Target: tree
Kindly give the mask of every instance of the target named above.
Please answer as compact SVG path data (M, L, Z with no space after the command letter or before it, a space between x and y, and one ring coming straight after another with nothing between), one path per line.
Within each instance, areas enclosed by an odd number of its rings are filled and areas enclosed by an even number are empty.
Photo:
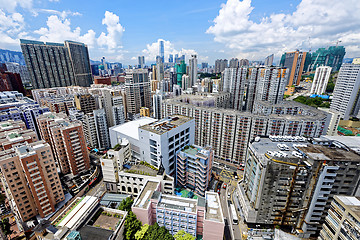
M173 236L172 236L164 226L163 227L159 227L159 226L156 222L155 224L150 226L143 239L144 240L155 240L159 239L166 240L174 240Z
M190 234L185 232L184 230L181 230L175 234L174 237L175 240L195 240L195 237Z
M149 228L149 226L150 225L146 224L142 226L140 230L136 232L135 237L136 240L142 240L144 237Z
M120 210L127 211L131 211L131 207L133 203L134 200L130 197L127 197L127 198L123 200L120 204L118 208Z
M12 232L10 223L9 222L9 218L4 218L4 219L0 221L0 225L1 229L6 236L11 235Z
M137 219L135 214L131 211L129 211L126 218L125 223L125 228L124 235L126 240L132 240L136 239L135 236L136 232L140 230L142 225L140 221Z

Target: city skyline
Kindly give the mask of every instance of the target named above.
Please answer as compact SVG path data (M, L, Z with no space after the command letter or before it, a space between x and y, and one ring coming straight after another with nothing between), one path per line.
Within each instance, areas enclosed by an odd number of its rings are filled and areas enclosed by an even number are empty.
M120 62L133 65L137 63L137 57L144 55L146 63L153 63L159 52L159 41L164 41L165 59L171 54L186 55L187 61L193 53L198 55L199 63L206 62L212 63L218 58L247 58L251 60L264 60L269 54L275 54L275 62L279 61L281 54L286 51L293 51L297 49L307 51L338 44L345 46L347 52L346 57L355 57L360 55L359 20L357 13L360 8L359 4L352 0L339 2L331 1L323 3L319 0L286 1L282 0L273 1L271 6L261 1L241 0L184 2L180 5L174 1L165 3L158 1L150 5L145 2L136 4L126 1L120 3L88 4L81 2L71 2L66 0L48 1L33 0L19 1L2 0L0 11L1 21L0 35L2 39L0 48L20 51L20 38L54 42L62 42L66 40L80 41L88 45L91 60L100 60L104 55L109 62Z

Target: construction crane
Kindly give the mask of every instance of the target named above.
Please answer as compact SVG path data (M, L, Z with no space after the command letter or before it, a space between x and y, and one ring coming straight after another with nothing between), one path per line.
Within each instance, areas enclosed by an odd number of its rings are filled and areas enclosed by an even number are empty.
M342 43L342 40L338 40L336 43L336 47L338 47L338 45L341 41Z

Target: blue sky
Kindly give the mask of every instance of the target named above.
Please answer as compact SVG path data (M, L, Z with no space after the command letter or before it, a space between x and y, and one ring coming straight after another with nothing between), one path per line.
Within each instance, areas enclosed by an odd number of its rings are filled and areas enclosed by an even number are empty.
M326 47L334 44L339 39L346 48L348 57L358 56L360 52L360 4L355 0L336 1L332 0L227 0L211 0L135 1L125 0L97 1L63 0L0 0L0 48L19 50L19 38L61 42L67 39L88 43L91 59L97 60L104 56L110 61L119 61L125 64L133 64L137 55L145 55L147 63L154 61L159 39L165 40L166 55L170 53L189 54L198 54L201 62L214 63L215 59L236 57L260 60L273 53L278 59L282 52L298 49L306 51L311 47L314 51L318 47Z

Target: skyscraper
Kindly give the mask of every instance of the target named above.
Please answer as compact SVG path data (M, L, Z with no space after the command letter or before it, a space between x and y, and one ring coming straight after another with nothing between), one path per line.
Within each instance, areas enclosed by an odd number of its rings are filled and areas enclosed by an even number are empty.
M104 109L97 109L99 110L94 110L93 113L95 121L95 125L97 133L98 147L98 148L103 149L109 148L110 146L110 140L109 136L108 127L106 119L106 115Z
M224 71L226 67L227 68L228 66L228 60L226 59L217 59L215 62L215 73L220 73Z
M159 41L159 55L163 63L164 63L164 41L160 40L162 41Z
M169 54L169 63L173 63L174 61L173 54Z
M139 68L144 68L145 64L145 57L143 56L138 56L138 64Z
M311 88L310 93L311 94L316 94L320 95L324 93L326 90L327 85L331 74L332 68L327 66L319 66L321 67L317 67L315 73Z
M231 60L230 58L229 67L230 68L235 68L239 67L239 60L236 58L232 58Z
M31 83L35 89L40 88L46 88L68 86L74 85L83 86L89 86L92 82L92 77L90 63L87 46L81 43L69 41L65 41L65 44L55 43L47 43L21 39L21 47L31 79Z
M154 118L159 119L163 118L162 117L162 98L163 100L162 92L157 92L157 93L153 95L152 100L153 98L153 110Z
M195 55L191 55L191 58L189 60L189 72L190 82L191 86L194 86L197 82L197 75L198 71L197 62L197 56Z
M182 77L185 73L186 75L186 65L184 61L180 61L182 62L176 64L175 66L177 78L177 86L178 84L181 88L182 86Z
M289 75L287 83L287 86L299 85L301 79L302 71L307 69L306 64L305 65L308 52L301 52L298 50L294 51L296 52L288 52L283 54L281 58L280 65L281 67L285 67L289 69Z
M247 73L247 69L245 68L226 68L224 72L223 79L223 86L222 88L224 92L228 92L231 93L230 106L231 108L242 111L243 104L244 100L245 86Z
M334 110L341 113L341 117L347 120L351 117L359 117L360 101L360 64L343 64L339 72L335 87L333 94L333 98L331 104L330 109Z
M265 63L264 64L265 66L269 66L273 65L274 55L275 54L272 54L268 56L265 58Z
M148 71L145 69L131 69L126 72L125 81L125 86L127 105L127 109L128 113L135 114L139 113L141 107L145 107L150 108L151 106L151 95L150 82L148 76Z
M161 56L157 56L156 59L156 78L158 81L162 81L164 78L164 62L162 57Z

